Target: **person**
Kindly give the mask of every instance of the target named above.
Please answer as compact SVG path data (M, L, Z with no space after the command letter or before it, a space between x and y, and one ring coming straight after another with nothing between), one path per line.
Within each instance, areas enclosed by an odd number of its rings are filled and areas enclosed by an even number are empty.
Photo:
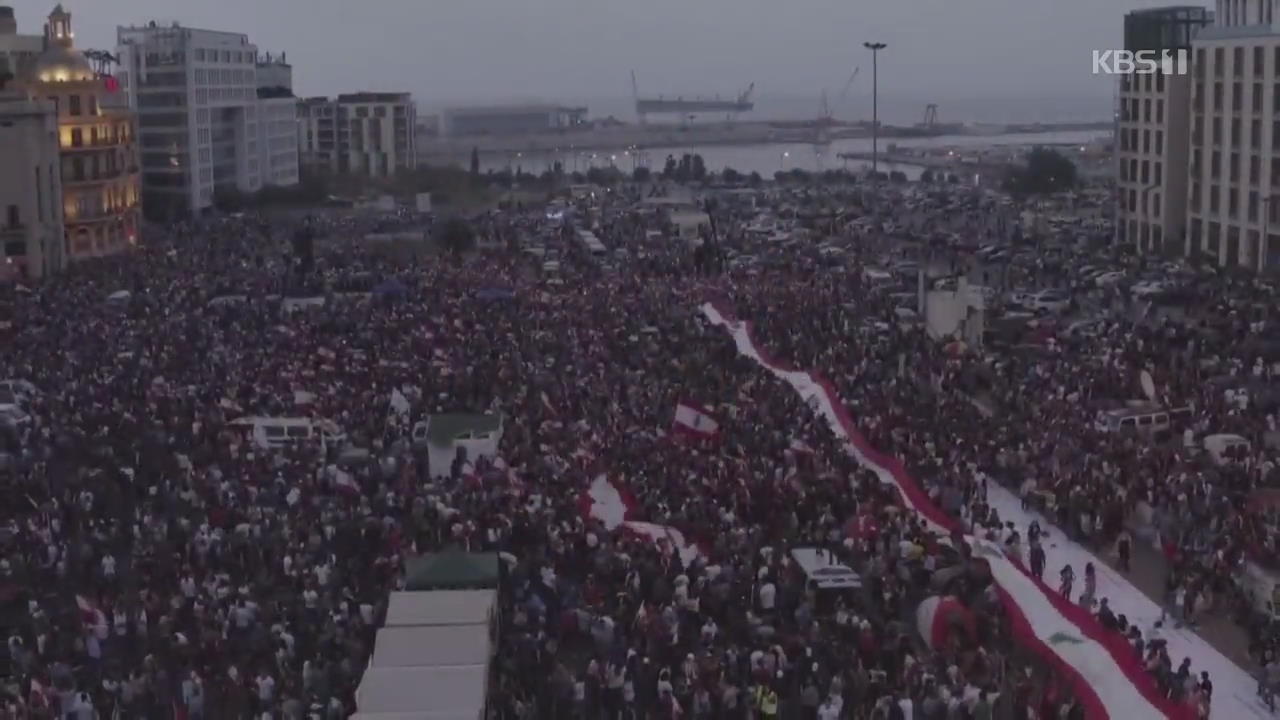
M1060 572L1060 580L1059 593L1065 597L1068 601L1071 599L1072 591L1072 587L1075 579L1074 572L1070 564L1066 564Z
M1119 569L1127 574L1130 570L1130 560L1132 548L1132 538L1127 529L1123 529L1120 533L1117 539L1116 546Z
M1079 599L1079 605L1086 609L1091 609L1095 598L1097 581L1095 568L1091 562L1088 562L1085 569L1084 590Z
M1029 555L1032 573L1038 580L1043 581L1043 577L1046 564L1046 555L1038 537L1031 537Z

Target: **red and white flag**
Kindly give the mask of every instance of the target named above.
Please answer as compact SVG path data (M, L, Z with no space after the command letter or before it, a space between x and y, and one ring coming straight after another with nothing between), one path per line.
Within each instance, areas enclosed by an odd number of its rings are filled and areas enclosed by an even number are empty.
M78 608L81 614L82 622L86 625L95 627L107 625L107 619L104 612L91 601L83 596L77 595L76 600Z
M333 481L335 489L350 496L357 496L361 494L361 488L352 475L340 469L335 469L333 477Z
M676 407L672 428L673 432L686 434L706 439L713 438L718 434L720 425L705 407L683 402L679 402Z

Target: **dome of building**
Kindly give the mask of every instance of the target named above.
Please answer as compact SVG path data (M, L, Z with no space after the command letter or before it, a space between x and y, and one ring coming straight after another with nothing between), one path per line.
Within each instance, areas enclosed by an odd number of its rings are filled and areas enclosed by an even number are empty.
M68 82L91 81L96 75L88 60L78 51L51 44L36 60L31 71L34 80L38 82Z

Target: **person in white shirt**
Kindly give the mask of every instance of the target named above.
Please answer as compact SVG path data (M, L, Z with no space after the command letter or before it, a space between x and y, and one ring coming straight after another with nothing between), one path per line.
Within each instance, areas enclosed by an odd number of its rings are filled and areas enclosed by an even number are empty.
M775 606L776 596L776 587L772 582L766 581L760 586L759 593L759 600L762 611L769 612L773 610Z

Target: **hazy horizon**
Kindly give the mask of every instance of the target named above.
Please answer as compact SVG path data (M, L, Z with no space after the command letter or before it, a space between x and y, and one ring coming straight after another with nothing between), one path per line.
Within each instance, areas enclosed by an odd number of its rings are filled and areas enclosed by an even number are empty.
M358 6L336 0L280 0L268 3L240 0L180 6L160 0L65 0L80 48L114 49L117 26L180 21L184 26L246 33L262 52L287 53L299 97L365 90L410 91L425 112L456 104L496 104L528 99L593 105L592 116L631 119L619 110L631 100L631 71L635 70L641 95L732 97L755 82L758 119L816 116L824 87L837 116L856 120L870 115L871 53L861 46L864 40L884 41L879 68L882 117L888 122L920 121L926 103L938 103L940 121L1026 121L1041 113L1057 116L1077 110L1084 119L1106 119L1115 91L1114 78L1091 75L1091 50L1120 47L1124 12L1163 4L1154 0L1077 0L1071 4L1037 0L919 0L909 3L872 0L855 5L829 0L803 0L783 5L756 0L702 0L695 4L671 0L633 3L545 0L532 4L495 0L427 4L404 0L385 0ZM53 0L7 0L15 7L20 33L39 33ZM855 66L862 69L843 104L837 98Z

